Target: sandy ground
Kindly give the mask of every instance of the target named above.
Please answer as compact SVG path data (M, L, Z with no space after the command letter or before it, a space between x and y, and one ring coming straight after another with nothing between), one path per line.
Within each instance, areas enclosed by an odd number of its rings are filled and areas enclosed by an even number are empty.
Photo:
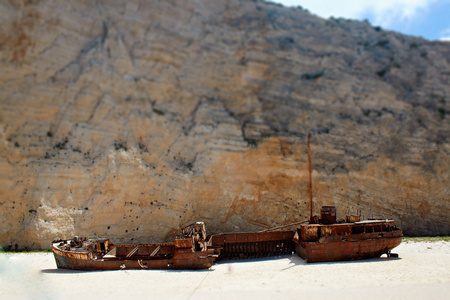
M152 299L278 299L298 299L306 297L317 299L354 299L358 297L365 299L446 299L450 293L450 242L410 242L403 243L392 252L399 253L399 258L382 258L361 261L307 264L300 258L294 255L271 258L224 262L214 265L210 270L188 271L131 270L88 272L57 269L52 253L0 254L0 299L115 299L119 298Z

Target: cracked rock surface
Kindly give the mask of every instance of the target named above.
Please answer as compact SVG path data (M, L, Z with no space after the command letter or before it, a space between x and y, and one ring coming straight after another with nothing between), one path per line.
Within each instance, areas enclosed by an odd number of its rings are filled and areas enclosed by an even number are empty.
M341 19L321 19L299 8L288 8L260 1L234 0L136 1L101 1L11 0L0 2L0 218L0 247L15 249L48 249L51 239L78 236L108 236L116 243L130 242L169 241L180 227L199 220L205 221L209 233L258 230L307 219L309 213L308 164L305 135L312 132L314 200L316 215L321 205L337 205L339 219L358 210L366 217L396 219L407 235L448 234L450 230L449 152L450 110L450 43L434 42L384 30L366 23Z

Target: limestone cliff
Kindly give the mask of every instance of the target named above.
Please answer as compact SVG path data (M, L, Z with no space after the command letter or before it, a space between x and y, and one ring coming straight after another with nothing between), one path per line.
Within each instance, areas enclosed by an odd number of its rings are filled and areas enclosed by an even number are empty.
M449 178L450 44L430 41L387 31L364 22L319 18L299 8L288 8L260 1L230 0L101 1L11 0L0 2L0 208L0 247L16 249L46 249L54 237L91 236L109 236L115 243L170 240L180 227L198 220L206 221L208 233L261 229L306 219L309 211L306 133L312 132L314 196L317 214L319 205L337 205L340 219L349 211L362 210L364 217L395 218L407 234L450 234Z

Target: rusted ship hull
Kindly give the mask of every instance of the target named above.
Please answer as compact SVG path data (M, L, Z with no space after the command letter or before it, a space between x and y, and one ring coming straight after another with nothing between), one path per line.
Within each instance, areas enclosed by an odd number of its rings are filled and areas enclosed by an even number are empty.
M297 254L308 262L319 262L340 261L366 259L379 257L384 254L388 254L390 251L401 243L401 235L397 232L393 232L391 233L385 233L380 237L378 233L363 234L340 237L335 236L331 237L327 237L321 240L314 242L300 242L297 246Z
M208 237L202 247L207 251L203 251L190 239L176 239L175 243L155 244L127 245L113 246L107 239L74 241L75 240L61 240L54 242L52 246L55 259L58 268L81 270L109 270L132 269L201 269L210 268L216 260L236 259L294 254L295 250L295 245L293 238L295 231L276 231L274 232L235 233L219 234Z
M203 222L197 222L182 229L182 236L177 236L173 243L141 244L115 245L111 243L109 239L89 239L76 237L70 240L57 240L52 243L52 248L57 266L59 268L79 270L109 270L132 269L203 269L211 267L218 255L219 248L210 247L210 243L206 239L206 230Z
M274 256L287 254L291 254L295 252L295 244L293 240L295 231L275 231L273 232L236 233L230 233L213 235L210 240L211 245L217 248L220 248L220 254L217 260L234 259L248 258Z
M302 224L298 229L294 239L297 244L297 254L308 262L321 262L332 261L355 260L379 257L383 254L389 254L391 250L401 243L402 235L402 230L395 226L394 220L375 220L335 223L335 214L331 217L326 215L329 207L324 207L322 212L321 219L325 224Z
M53 250L56 263L58 268L77 270L84 270L88 271L99 270L110 270L133 269L207 269L211 267L214 262L215 258L209 255L210 253L204 251L202 252L187 253L179 254L172 258L168 259L163 259L159 258L155 259L145 258L137 259L108 258L110 259L95 259L91 257L90 252L75 253L67 251L62 251L54 247Z

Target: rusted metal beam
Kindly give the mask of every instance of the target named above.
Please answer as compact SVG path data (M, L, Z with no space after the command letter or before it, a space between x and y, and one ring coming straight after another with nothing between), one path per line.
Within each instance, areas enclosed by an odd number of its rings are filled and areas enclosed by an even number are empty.
M275 230L284 228L292 226L301 224L309 222L307 221L300 221L302 222L297 222L286 225L276 227L260 231L258 231L258 233L269 232Z
M131 252L126 255L127 258L131 257L138 249L140 247L136 246Z
M161 248L159 244L158 247L149 255L152 257L156 255L156 254L160 249Z

